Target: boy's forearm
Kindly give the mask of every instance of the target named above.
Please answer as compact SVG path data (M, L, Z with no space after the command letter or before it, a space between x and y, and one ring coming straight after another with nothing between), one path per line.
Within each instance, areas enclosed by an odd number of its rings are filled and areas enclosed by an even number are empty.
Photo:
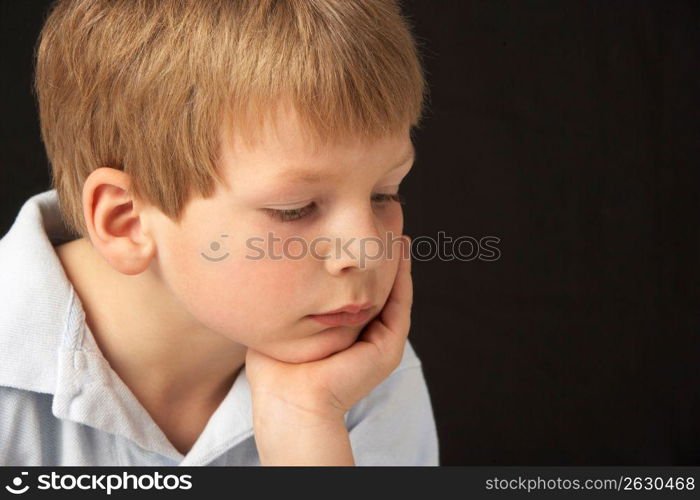
M343 418L337 419L316 419L281 413L254 419L254 426L255 438L261 464L266 466L355 466L348 432Z

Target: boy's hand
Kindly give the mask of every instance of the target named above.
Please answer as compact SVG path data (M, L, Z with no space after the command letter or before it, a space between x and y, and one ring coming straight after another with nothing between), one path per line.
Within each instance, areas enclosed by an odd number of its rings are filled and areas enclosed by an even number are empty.
M410 250L410 237L402 236L399 267L390 296L380 314L368 324L353 345L324 359L298 364L283 362L248 348L246 360L246 374L250 383L253 400L253 412L256 425L262 426L281 421L306 428L332 426L343 422L344 414L390 374L400 364L410 326L410 315L413 297Z

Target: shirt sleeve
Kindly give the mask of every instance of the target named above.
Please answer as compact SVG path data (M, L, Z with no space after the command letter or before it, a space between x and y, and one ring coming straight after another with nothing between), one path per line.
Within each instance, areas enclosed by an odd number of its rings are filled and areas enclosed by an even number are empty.
M439 466L439 452L437 432L429 393L420 362L407 340L404 356L399 366L368 395L359 402L348 412L346 421L356 466Z

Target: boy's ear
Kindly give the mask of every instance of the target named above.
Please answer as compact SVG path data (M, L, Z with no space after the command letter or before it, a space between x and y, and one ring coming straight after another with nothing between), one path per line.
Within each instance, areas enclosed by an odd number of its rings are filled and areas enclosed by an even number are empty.
M141 273L148 267L155 253L155 243L148 231L141 205L133 196L130 190L130 178L128 174L112 168L98 168L89 175L84 184L82 198L84 217L92 244L113 268L124 274L132 275Z

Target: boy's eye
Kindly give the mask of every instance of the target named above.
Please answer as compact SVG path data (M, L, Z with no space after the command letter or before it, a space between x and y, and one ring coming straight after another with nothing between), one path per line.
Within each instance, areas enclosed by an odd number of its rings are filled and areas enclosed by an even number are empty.
M274 209L265 209L272 217L283 222L293 222L304 218L313 213L316 206L314 202L313 202L308 205L295 209L278 210ZM381 193L372 196L372 201L381 206L393 201L401 204L405 204L405 199L400 193L390 194Z
M301 219L305 217L312 212L315 206L314 201L308 205L295 209L278 210L274 209L264 209L274 218L280 220L283 222L290 222Z

